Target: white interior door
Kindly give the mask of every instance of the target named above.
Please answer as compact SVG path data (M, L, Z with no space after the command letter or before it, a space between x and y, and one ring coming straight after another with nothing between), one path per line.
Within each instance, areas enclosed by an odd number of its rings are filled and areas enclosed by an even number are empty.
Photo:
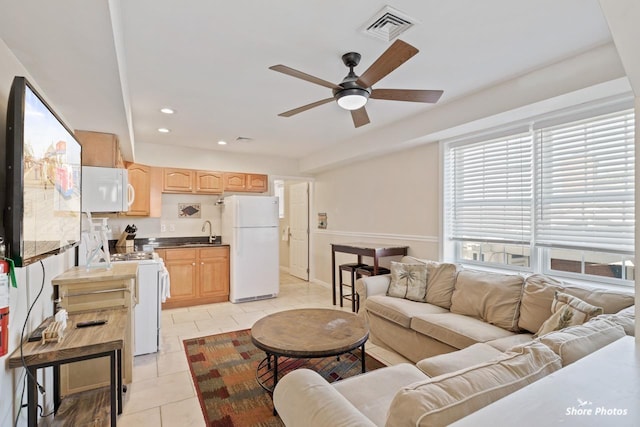
M290 242L289 251L290 274L304 280L309 280L309 206L308 183L305 182L297 184L290 185L289 198Z

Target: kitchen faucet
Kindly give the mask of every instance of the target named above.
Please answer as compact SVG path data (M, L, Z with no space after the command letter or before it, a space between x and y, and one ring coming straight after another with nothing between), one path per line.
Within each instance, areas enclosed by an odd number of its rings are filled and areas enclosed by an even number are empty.
M204 232L207 224L209 225L209 243L211 244L215 242L215 240L216 236L212 234L212 225L210 221L211 220L206 220L204 223L201 231Z

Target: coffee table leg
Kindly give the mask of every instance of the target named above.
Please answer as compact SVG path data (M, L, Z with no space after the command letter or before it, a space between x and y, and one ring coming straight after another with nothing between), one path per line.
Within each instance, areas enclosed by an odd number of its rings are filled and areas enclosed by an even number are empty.
M277 384L278 378L278 357L277 355L273 355L274 361L274 373L273 386L272 397L273 395L273 391L275 391L275 388ZM274 416L277 415L277 411L274 404L273 412Z
M364 373L365 373L366 369L365 358L365 345L363 342L361 349L361 372Z

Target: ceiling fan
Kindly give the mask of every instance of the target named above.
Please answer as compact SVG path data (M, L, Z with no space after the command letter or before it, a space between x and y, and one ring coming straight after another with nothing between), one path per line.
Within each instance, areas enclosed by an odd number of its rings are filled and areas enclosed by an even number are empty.
M375 99L429 103L436 103L444 92L440 90L379 89L372 89L373 85L418 53L418 49L400 40L396 40L361 76L355 75L354 70L361 58L360 54L353 52L346 53L342 57L343 63L350 69L349 73L338 85L283 65L275 65L268 68L272 70L332 89L333 93L331 97L278 114L283 117L289 117L335 100L340 107L351 111L352 118L356 128L370 123L365 107L369 98Z

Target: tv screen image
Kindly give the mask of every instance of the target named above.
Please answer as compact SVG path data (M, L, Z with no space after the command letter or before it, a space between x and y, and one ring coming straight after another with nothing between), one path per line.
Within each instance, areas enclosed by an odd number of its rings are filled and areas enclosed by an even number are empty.
M55 254L78 243L81 235L81 146L71 132L24 77L15 77L9 100L7 127L7 203L5 227L11 257L18 266L26 265L44 257Z

